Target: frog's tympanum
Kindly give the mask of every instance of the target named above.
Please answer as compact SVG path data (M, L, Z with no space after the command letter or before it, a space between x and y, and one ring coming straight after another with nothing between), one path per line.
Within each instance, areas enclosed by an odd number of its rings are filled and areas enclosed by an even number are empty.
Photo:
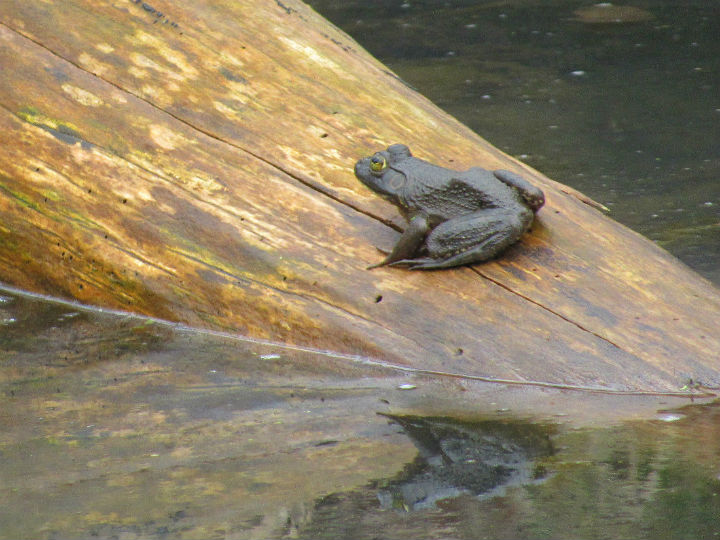
M395 246L383 261L370 267L391 266L406 266L411 269L438 269L480 262L494 257L513 244L529 229L536 213L544 203L544 193L515 173L504 170L489 171L481 168L474 168L460 172L437 166L412 156L408 147L402 144L394 144L370 157L362 158L355 166L355 175L367 186L397 206L409 223Z

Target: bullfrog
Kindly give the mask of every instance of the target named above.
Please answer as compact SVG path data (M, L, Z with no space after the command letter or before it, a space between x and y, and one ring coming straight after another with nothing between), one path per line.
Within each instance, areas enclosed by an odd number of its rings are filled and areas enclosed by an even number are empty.
M408 224L394 247L382 261L369 267L404 266L410 269L439 269L481 262L495 257L517 241L530 228L536 212L543 206L545 199L543 192L516 173L505 170L490 171L476 167L461 172L438 166L413 156L405 144L393 144L371 156L360 159L355 166L355 174L362 183L398 207Z

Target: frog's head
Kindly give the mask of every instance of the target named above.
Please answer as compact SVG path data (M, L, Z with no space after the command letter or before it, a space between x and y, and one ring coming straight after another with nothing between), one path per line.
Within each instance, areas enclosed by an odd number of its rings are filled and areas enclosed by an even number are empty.
M412 156L409 148L402 144L393 144L385 150L377 152L372 156L363 158L355 164L355 174L361 182L374 191L395 203L399 203L399 196L407 181L406 175L392 166Z

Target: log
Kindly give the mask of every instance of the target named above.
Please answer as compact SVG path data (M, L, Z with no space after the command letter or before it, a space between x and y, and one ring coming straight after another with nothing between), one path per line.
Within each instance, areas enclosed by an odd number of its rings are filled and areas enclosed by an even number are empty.
M0 4L0 134L0 281L23 289L261 339L369 358L397 366L520 383L579 386L618 391L675 392L689 379L710 387L720 385L720 295L718 289L646 239L604 216L587 198L500 152L406 85L347 36L299 1L191 2L119 0L109 3L75 0L48 3L11 0ZM405 142L417 156L451 168L506 168L521 174L544 190L548 199L529 235L499 259L485 264L435 272L365 268L381 257L374 246L391 247L403 224L394 208L362 186L352 173L355 160L395 142Z

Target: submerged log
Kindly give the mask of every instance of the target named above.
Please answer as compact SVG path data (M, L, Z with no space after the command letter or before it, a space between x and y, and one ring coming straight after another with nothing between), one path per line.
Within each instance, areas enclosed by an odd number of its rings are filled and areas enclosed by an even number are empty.
M83 0L50 3L10 1L0 5L0 105L0 281L29 290L259 338L364 356L417 368L522 382L533 381L624 390L675 391L689 379L711 386L720 385L720 295L715 287L649 241L604 216L581 195L502 153L404 84L353 41L296 0L174 3L160 0L100 3ZM351 167L358 158L396 141L406 143L417 156L449 167L507 168L522 174L545 191L547 200L531 233L496 262L444 271L414 272L397 269L365 270L380 257L374 245L391 246L402 224L395 209L356 181Z

